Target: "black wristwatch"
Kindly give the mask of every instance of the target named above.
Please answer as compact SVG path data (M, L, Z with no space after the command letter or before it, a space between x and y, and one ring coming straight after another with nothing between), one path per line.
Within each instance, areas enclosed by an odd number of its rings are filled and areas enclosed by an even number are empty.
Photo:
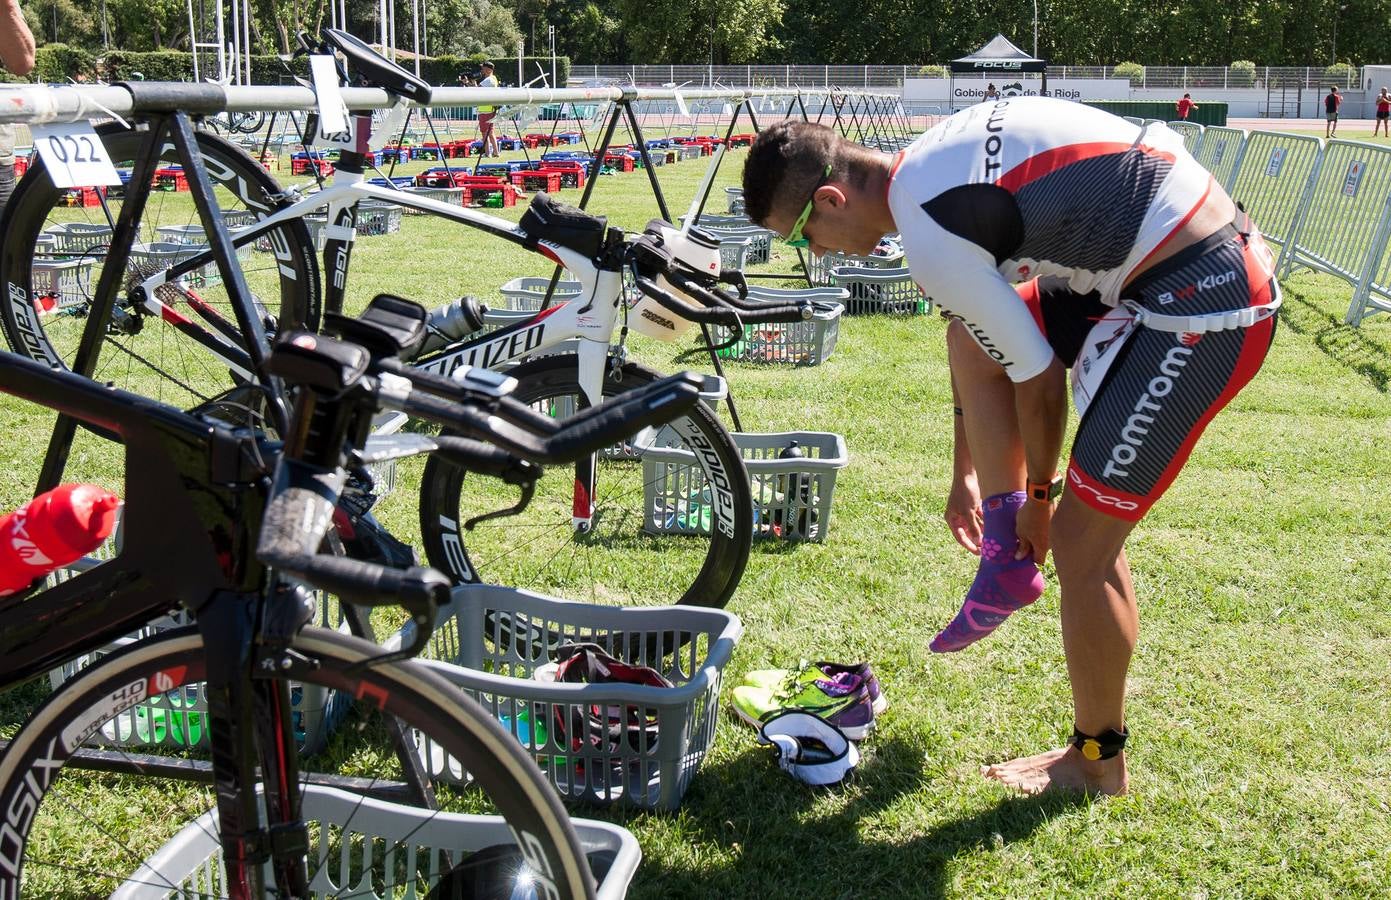
M1049 482L1028 482L1026 489L1029 499L1045 503L1051 503L1061 495L1063 488L1063 476L1057 475Z

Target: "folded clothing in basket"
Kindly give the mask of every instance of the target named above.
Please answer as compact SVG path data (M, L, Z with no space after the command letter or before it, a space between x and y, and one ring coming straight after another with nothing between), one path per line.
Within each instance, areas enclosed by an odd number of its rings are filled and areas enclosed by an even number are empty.
M654 710L645 710L633 705L610 705L606 707L591 704L571 707L569 714L558 704L555 709L556 742L577 752L587 749L614 750L622 746L638 751L656 744L657 724ZM674 685L658 671L650 667L629 664L610 655L597 645L589 643L566 643L558 648L555 681L559 683L623 683L670 688Z

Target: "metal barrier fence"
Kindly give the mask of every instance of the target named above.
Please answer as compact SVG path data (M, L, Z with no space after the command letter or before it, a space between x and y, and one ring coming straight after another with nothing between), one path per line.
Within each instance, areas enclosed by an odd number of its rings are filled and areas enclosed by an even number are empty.
M1246 140L1241 162L1229 191L1249 212L1268 241L1281 245L1280 264L1284 259L1296 235L1301 212L1307 202L1322 156L1322 141L1316 137L1272 132L1252 132Z
M1168 128L1183 137L1185 149L1196 157L1198 149L1202 142L1204 126L1196 123L1185 121L1173 121L1166 123Z
M1388 197L1372 243L1373 252L1369 253L1365 269L1358 283L1345 318L1348 324L1359 325L1366 316L1376 312L1391 313L1391 241L1387 241L1391 233L1391 197Z
M1203 132L1203 139L1194 155L1201 164L1211 172L1219 183L1230 192L1243 154L1247 133L1243 130L1219 126L1207 126Z
M946 66L885 65L572 65L569 74L571 84L632 84L657 86L686 84L709 87L721 85L841 88L900 88L905 78L946 77ZM1133 76L1116 74L1113 66L1049 66L1046 71L1049 79L1104 79L1129 80L1133 88L1261 88L1278 85L1324 91L1331 83L1324 67L1258 67L1254 70L1223 67L1172 66L1147 66ZM1356 88L1366 81L1361 69L1350 68L1338 83L1345 88Z
M1282 276L1287 276L1295 264L1336 275L1359 287L1373 258L1380 228L1391 193L1391 148L1334 139L1326 144L1306 202L1300 214L1296 234L1283 253Z

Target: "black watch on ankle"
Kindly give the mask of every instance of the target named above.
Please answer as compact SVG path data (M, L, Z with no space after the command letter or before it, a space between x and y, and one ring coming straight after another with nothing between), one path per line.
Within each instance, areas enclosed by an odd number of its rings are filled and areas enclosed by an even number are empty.
M1094 736L1084 734L1075 727L1070 743L1077 748L1085 758L1091 761L1105 760L1117 756L1124 748L1129 735L1127 730L1118 731L1111 729Z

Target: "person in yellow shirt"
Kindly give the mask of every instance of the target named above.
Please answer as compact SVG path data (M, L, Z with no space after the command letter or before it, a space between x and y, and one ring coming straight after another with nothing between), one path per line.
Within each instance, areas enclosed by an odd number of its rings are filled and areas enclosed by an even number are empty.
M489 105L478 106L478 120L481 138L483 142L482 155L496 157L500 156L498 145L494 132L493 121L496 115L496 107ZM485 61L480 66L483 76L480 80L478 86L495 88L499 86L498 80L495 76L493 62Z

